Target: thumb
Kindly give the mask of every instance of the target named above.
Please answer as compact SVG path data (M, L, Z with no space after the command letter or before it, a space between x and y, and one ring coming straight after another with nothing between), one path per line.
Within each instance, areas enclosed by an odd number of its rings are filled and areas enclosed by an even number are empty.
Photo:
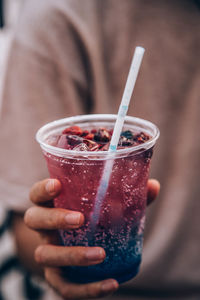
M147 196L147 205L151 204L155 199L158 195L160 190L160 183L155 179L150 179L148 180L147 189L148 187Z

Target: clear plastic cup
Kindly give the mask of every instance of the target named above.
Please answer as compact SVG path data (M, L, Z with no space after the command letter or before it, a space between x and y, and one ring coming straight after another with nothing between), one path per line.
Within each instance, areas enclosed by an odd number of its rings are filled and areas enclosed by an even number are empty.
M85 217L85 223L80 229L68 231L60 229L59 233L64 246L99 246L104 248L106 255L104 262L93 266L79 267L66 267L67 277L76 282L91 282L101 280L108 278L114 278L119 282L125 282L133 277L138 273L142 255L143 235L145 220L145 213L147 193L147 182L149 174L150 161L152 156L154 146L159 136L159 129L152 123L145 120L128 116L126 117L123 130L131 130L138 133L142 131L152 137L143 144L118 150L115 154L104 151L92 152L68 150L56 147L48 144L49 138L61 132L67 127L75 125L79 126L84 129L93 129L101 127L109 129L113 129L117 115L103 114L95 115L84 115L66 118L46 124L37 133L36 138L40 145L47 163L48 168L51 178L57 178L62 183L62 189L60 194L54 201L55 207L78 211L82 212ZM91 216L93 212L95 199L105 163L109 159L115 160L113 166L107 192L101 208L99 220L94 232L91 228Z

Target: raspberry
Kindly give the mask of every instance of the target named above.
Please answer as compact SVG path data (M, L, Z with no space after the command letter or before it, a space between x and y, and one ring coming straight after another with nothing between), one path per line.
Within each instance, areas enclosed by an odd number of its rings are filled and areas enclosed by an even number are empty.
M84 137L88 135L89 133L89 131L88 130L84 130L81 135L81 137Z
M96 129L92 129L91 132L92 133L94 134L98 131Z
M94 134L92 133L90 133L88 134L83 138L90 140L93 140L94 138Z
M69 127L63 130L62 134L67 134L76 135L80 136L83 132L82 129L78 126L73 126Z

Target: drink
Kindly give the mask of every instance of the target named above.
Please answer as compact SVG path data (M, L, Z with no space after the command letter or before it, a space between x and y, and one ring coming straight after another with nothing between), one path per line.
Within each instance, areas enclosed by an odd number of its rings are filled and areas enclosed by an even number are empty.
M158 129L151 123L143 120L130 117L126 117L124 130L131 130L136 133L144 132L148 139L142 143L125 148L123 147L114 154L106 151L99 151L93 150L85 152L85 151L58 148L52 145L60 145L64 147L62 141L58 141L58 134L62 132L65 128L73 125L77 125L84 129L97 129L101 127L106 127L110 131L113 127L116 119L116 115L91 115L87 116L79 116L65 119L50 123L41 128L37 135L37 139L41 144L47 163L49 171L51 177L59 179L62 185L62 190L60 194L54 201L54 206L82 212L85 217L85 223L81 228L71 231L60 230L62 241L65 246L99 246L104 248L106 252L106 258L104 262L95 266L81 267L71 267L67 268L67 275L72 281L83 282L90 282L100 280L107 278L115 278L119 282L123 282L132 278L137 274L141 260L147 189L147 183L151 156L153 147L159 134ZM91 228L91 220L95 202L95 198L105 163L109 159L114 159L114 162L106 196L102 204L99 219L95 229ZM73 149L78 146L73 144ZM51 139L51 146L48 144Z

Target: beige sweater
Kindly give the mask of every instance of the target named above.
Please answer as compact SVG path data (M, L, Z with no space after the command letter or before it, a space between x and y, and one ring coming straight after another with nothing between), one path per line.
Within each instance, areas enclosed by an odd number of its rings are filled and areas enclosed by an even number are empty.
M17 209L24 209L28 204L28 191L33 182L48 176L45 164L39 148L34 139L36 130L46 122L71 115L86 113L116 113L120 102L135 45L145 46L146 50L140 74L136 84L133 100L130 105L129 114L151 120L160 128L161 136L154 153L152 164L152 176L160 180L161 188L159 199L148 209L145 236L142 267L140 273L136 278L122 286L117 295L112 298L147 299L200 299L200 220L200 186L199 182L200 174L200 137L199 130L200 100L200 12L193 1L185 0L165 1L161 0L43 0L28 0L14 39L7 72L0 134L0 177L1 201Z

